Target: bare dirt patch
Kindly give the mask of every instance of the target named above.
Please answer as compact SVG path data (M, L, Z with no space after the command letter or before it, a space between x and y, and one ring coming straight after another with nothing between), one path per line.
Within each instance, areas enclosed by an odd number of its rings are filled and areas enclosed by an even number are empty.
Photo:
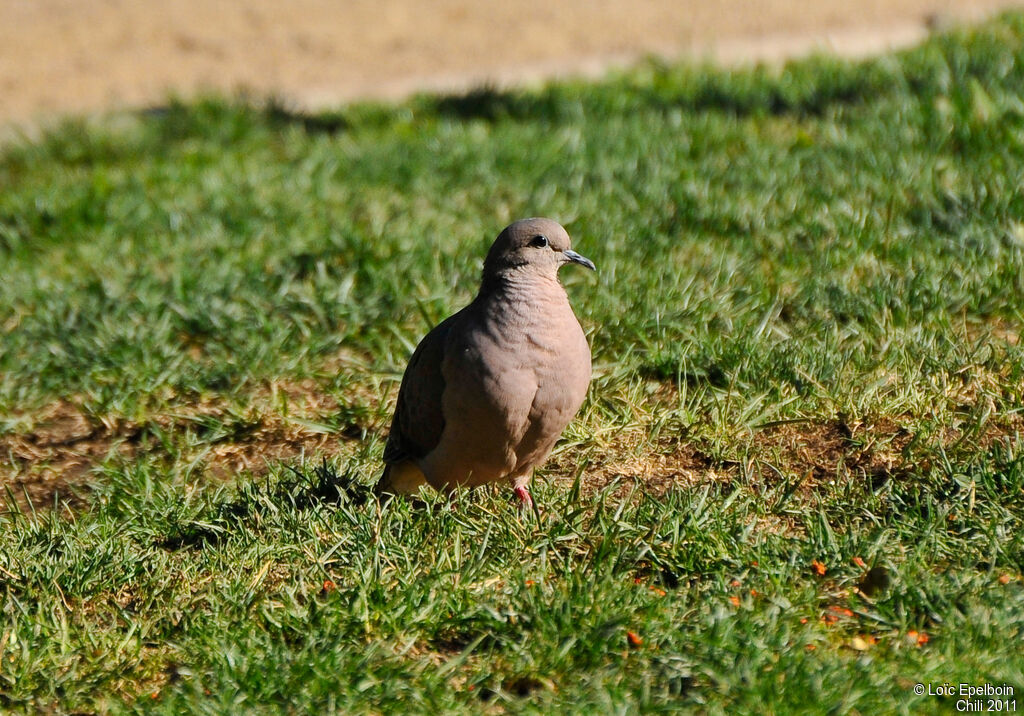
M770 482L782 478L799 478L803 491L811 490L818 485L850 473L860 474L879 482L897 474L906 467L902 451L912 441L913 433L889 419L866 422L853 422L843 418L830 421L802 421L771 426L755 433L750 444L748 471Z
M107 460L131 460L153 455L168 456L167 445L178 451L173 459L194 464L212 478L223 479L240 472L263 474L272 463L314 454L330 456L344 452L346 442L361 438L366 427L353 423L340 426L336 432L323 425L337 415L341 407L312 380L295 381L276 381L261 387L251 398L251 406L242 414L222 401L202 400L192 404L171 406L167 410L141 423L110 417L96 419L73 400L61 399L25 419L28 426L24 431L0 435L0 509L7 507L9 489L17 506L43 508L59 503L71 508L79 507L94 469ZM288 409L284 414L274 409L283 405Z
M312 380L266 384L256 391L245 414L219 401L203 401L170 409L142 423L114 419L96 420L73 401L58 400L32 416L30 430L0 436L0 487L9 489L19 507L80 506L94 468L109 460L132 460L154 455L192 466L213 479L227 479L239 473L263 474L274 464L312 455L341 456L369 431L382 432L385 426L352 421L329 430L327 425L343 408ZM715 460L700 445L681 436L665 444L649 445L642 430L628 430L589 454L582 481L583 492L590 495L618 481L615 496L622 497L636 489L659 497L668 491L716 481L730 481L742 476L766 484L797 479L800 493L808 496L825 483L855 475L877 486L929 465L936 445L950 450L964 443L984 450L1024 435L1024 415L1012 413L965 426L941 425L909 456L908 449L919 435L908 426L914 422L909 415L902 424L888 417L864 422L849 419L792 421L767 426L752 433L740 460ZM565 450L551 459L545 469L552 478L566 485L572 482L580 455L577 450ZM0 492L0 510L9 498ZM284 414L270 406L288 406Z
M912 439L911 433L887 420L873 424L851 426L842 421L814 421L809 420L770 426L751 434L744 460L714 459L703 449L700 441L688 442L685 437L639 454L634 451L610 449L608 461L587 468L583 489L588 493L599 491L617 479L623 485L617 492L623 493L637 486L648 494L661 495L672 489L684 488L715 481L731 481L743 475L768 484L784 479L799 479L803 493L810 492L823 483L845 473L858 473L876 480L884 480L900 472L904 467L901 451ZM554 467L558 472L571 471L561 458Z
M731 481L741 477L765 485L796 480L798 493L808 497L821 487L837 480L855 478L869 481L874 488L930 467L938 449L951 450L960 447L987 450L999 443L1019 440L1024 433L1024 416L1014 413L997 415L980 424L933 426L929 432L921 431L912 417L857 420L845 417L829 420L800 420L769 425L752 432L745 446L738 449L743 458L715 460L699 441L689 441L683 436L664 444L636 450L637 435L620 437L600 453L608 457L587 466L581 488L589 494L603 489L616 480L622 485L615 493L620 497L637 487L657 497L668 491L718 481ZM575 470L574 456L562 454L550 462L547 469L561 482L570 484Z
M334 457L350 452L355 442L387 430L374 406L380 397L365 386L350 385L341 403L319 379L279 379L262 383L243 398L178 399L142 422L90 415L75 399L60 399L19 420L20 427L0 436L0 510L9 500L8 489L20 507L79 506L97 467L112 460L115 464L156 457L175 469L188 469L213 479L228 479L240 473L265 474L272 465L306 456ZM545 473L561 484L570 485L581 468L583 493L592 494L616 482L615 496L621 498L636 490L659 497L670 490L741 478L766 485L797 480L799 493L809 497L821 486L850 476L870 481L873 487L928 468L938 450L990 450L999 443L1019 440L1024 431L1024 414L1001 411L992 403L1000 379L977 366L953 375L954 380L933 387L953 411L948 423L937 424L910 416L783 421L754 429L745 440L737 436L731 458L715 458L703 441L684 434L665 436L654 442L641 424L589 444L559 450L547 463ZM652 413L674 401L674 387L661 383L649 397ZM326 373L336 374L348 356Z
M693 0L649 0L640 4L607 0L511 0L500 3L442 0L426 3L409 0L295 0L286 4L271 0L225 3L180 0L170 3L142 3L127 0L0 0L0 124L33 122L49 115L135 108L165 103L170 93L187 98L203 91L232 92L245 89L259 96L276 95L309 110L361 98L396 98L423 90L461 92L483 84L519 84L566 74L596 75L647 56L707 58L722 62L775 61L816 50L860 56L919 41L931 28L957 21L974 20L1020 2L1012 0L825 0L812 3L790 0L697 2Z
M9 474L0 478L0 486L9 490L17 503L24 507L29 503L38 507L50 506L57 502L76 506L79 501L73 487L84 480L94 465L110 456L112 451L129 455L133 447L127 434L120 440L115 440L107 426L89 419L73 402L59 399L34 416L34 426L29 432L0 435L0 457L4 464L0 468ZM0 494L0 509L4 508L9 498L7 494Z
M606 452L602 451L606 457L588 466L581 480L581 490L585 495L601 491L614 482L620 483L614 494L619 498L637 488L654 495L662 495L670 489L692 486L725 477L723 466L717 466L694 445L680 441L668 452L638 454L633 450L611 448ZM548 467L566 476L558 478L560 482L571 483L574 469L565 459L560 459Z

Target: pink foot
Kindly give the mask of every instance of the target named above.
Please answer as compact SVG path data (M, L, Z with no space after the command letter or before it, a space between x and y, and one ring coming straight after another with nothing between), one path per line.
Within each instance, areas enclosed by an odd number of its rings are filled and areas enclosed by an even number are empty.
M520 506L523 508L531 508L534 506L534 502L530 494L525 486L515 486L514 491L520 502Z

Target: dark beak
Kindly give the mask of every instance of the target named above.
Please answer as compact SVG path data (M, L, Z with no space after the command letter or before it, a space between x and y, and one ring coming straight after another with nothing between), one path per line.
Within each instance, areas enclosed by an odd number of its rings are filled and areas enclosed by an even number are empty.
M596 271L596 265L590 260L576 252L571 250L567 250L562 252L568 261L579 264L593 271Z

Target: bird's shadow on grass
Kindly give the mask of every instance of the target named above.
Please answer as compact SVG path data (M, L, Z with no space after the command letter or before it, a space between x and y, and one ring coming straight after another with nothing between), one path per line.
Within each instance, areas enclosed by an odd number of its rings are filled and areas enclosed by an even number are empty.
M277 495L286 499L298 510L304 510L320 504L336 505L344 502L359 507L374 498L371 488L357 481L349 470L339 474L324 458L320 465L313 468L309 475L291 466L286 466L293 478L278 483Z
M349 505L358 508L374 498L371 488L358 482L351 471L340 473L324 460L307 472L287 465L288 475L273 483L269 480L243 485L235 498L218 506L213 517L207 520L186 520L173 525L166 538L160 541L160 546L171 551L216 545L238 529L242 524L258 518L264 514L285 507L297 512L307 511L322 505L329 506Z

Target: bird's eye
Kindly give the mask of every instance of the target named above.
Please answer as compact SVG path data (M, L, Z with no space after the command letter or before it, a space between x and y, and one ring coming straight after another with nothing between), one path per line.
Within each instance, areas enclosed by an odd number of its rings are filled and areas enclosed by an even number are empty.
M539 248L546 248L549 244L547 237L542 235L538 235L533 237L530 243L531 246Z

